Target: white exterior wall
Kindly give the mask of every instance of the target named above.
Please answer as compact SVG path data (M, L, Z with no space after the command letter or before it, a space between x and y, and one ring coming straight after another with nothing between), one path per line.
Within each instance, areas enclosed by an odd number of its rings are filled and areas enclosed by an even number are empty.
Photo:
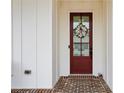
M51 0L38 0L37 7L38 7L37 14L37 86L40 87L44 88L48 88L52 87L52 40L51 42L52 38L52 18L51 20L52 12L51 7L52 5Z
M30 87L28 88L36 87L36 10L35 12L36 8L36 4L35 0L21 0L22 4L21 17L21 34L22 32L21 36L22 34L21 39L21 57L22 65L21 63L22 69L20 70L22 70L21 74L22 84L23 87L28 87L26 88ZM24 74L25 69L26 70L30 70L32 71L30 75L28 75Z
M106 21L107 25L107 82L111 89L113 89L113 59L112 61L113 57L113 50L112 52L113 48L113 34L112 23L113 25L112 21L113 23L112 18L113 20L112 11L112 0L108 0L107 2L106 0L107 11L106 9L107 17L107 23Z
M53 78L53 87L55 85L57 80L58 80L59 75L58 71L59 73L58 60L58 36L57 38L58 34L58 33L57 29L58 27L57 20L57 1L56 0L52 0L52 13L53 11L52 16L52 21L53 19L52 24L52 28L53 26L52 31L52 59L53 63L52 66L53 70L52 74Z
M113 35L112 28L112 0L103 0L103 11L104 17L102 18L106 20L104 20L105 25L106 35L107 36L106 39L106 57L107 57L105 66L107 67L105 67L106 71L106 78L107 84L111 87L109 88L113 89L113 72L112 70L113 66L112 68L113 64L113 59L112 61L113 57L112 58L113 54L112 50L113 48L112 43L113 39L112 41L113 36L111 35Z
M22 82L21 79L21 0L13 0L12 3L13 4L12 7L13 11L12 9L12 82L11 80L12 84L12 87L16 87L18 88L20 87ZM20 83L16 83L18 82L20 81Z
M53 11L57 8L53 7L55 0L53 3L53 0L13 0L12 3L13 8L12 9L12 16L13 22L12 24L13 28L12 32L13 38L12 43L12 50L13 54L12 59L12 88L52 88L52 87L55 83L57 79L56 72L57 68L56 70L56 38L54 38L54 33L56 33L56 21L55 24L54 22L56 19L52 16L56 15L56 10L54 13ZM29 75L24 74L25 69L26 70L31 70L31 74ZM54 24L53 26L52 24L53 22ZM51 55L53 54L54 56ZM53 45L52 43L53 41Z

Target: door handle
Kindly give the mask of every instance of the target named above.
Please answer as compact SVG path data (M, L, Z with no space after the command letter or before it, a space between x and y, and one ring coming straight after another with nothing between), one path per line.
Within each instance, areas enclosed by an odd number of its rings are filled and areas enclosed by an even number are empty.
M70 45L68 45L69 50L70 49Z

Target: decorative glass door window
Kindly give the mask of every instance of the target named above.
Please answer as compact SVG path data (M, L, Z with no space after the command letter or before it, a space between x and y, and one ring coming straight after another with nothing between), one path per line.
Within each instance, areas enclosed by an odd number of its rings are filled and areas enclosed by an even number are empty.
M89 51L90 53L89 49L90 51L89 46L89 30L90 32L89 27L89 16L74 16L73 19L73 55L76 56L89 56Z

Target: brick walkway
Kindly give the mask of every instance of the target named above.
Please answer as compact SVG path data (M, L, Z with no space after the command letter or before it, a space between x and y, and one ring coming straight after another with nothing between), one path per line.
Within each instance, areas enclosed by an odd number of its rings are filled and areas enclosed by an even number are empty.
M60 77L60 78L57 83L54 87L53 89L12 89L11 93L112 93L110 89L106 83L103 79L102 77L89 75L70 75L68 76L64 76Z

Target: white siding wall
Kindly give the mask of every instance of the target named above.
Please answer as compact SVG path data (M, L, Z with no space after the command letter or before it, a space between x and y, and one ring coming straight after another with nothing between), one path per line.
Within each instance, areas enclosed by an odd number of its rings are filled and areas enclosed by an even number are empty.
M58 71L59 73L58 69L59 71L58 64L58 55L57 57L58 53L57 54L58 50L57 51L58 47L57 44L58 46L57 34L58 36L57 32L58 34L57 28L58 24L57 26L57 4L56 0L52 0L52 13L53 11L52 17L52 21L53 19L52 24L52 28L53 26L52 31L52 59L53 63L52 65L53 71L52 72L53 76L52 74L53 78L52 76L53 80L53 85L55 85L56 81L57 81L59 76Z
M57 39L52 37L54 37L54 33L56 33L56 22L55 24L54 22L55 18L56 17L53 18L54 15L56 15L56 10L53 14L52 11L53 10L57 9L53 7L53 6L55 2L51 2L54 0L13 0L12 3L13 9L12 7L13 14L12 12L13 22L13 32L12 30L13 36L13 51L12 49L13 54L12 59L12 88L50 88L55 84L56 80L56 42L55 40ZM30 70L32 71L30 75L25 75L24 72L26 70ZM54 23L54 25L52 25L52 21ZM52 40L53 39L53 46L52 44ZM53 29L54 31L52 35L52 33ZM52 54L54 55L52 58ZM53 51L52 49L53 47Z
M107 35L106 40L106 49L107 53L106 51L106 56L107 60L106 58L106 62L105 66L107 67L105 67L106 71L106 80L111 89L113 89L113 82L112 84L113 78L113 74L112 67L113 65L112 54L113 56L112 51L112 40L113 42L112 37L113 37L112 34L113 33L112 30L112 0L103 0L103 15L104 15L103 19L106 19L104 21L105 25L104 25L106 32L106 37Z
M113 42L112 44L113 40L112 41L113 37L112 34L113 36L112 22L112 0L108 0L107 2L106 0L107 8L107 23L106 21L107 25L107 82L111 89L113 89L113 59L112 61L113 57L113 50L112 52L113 48Z

